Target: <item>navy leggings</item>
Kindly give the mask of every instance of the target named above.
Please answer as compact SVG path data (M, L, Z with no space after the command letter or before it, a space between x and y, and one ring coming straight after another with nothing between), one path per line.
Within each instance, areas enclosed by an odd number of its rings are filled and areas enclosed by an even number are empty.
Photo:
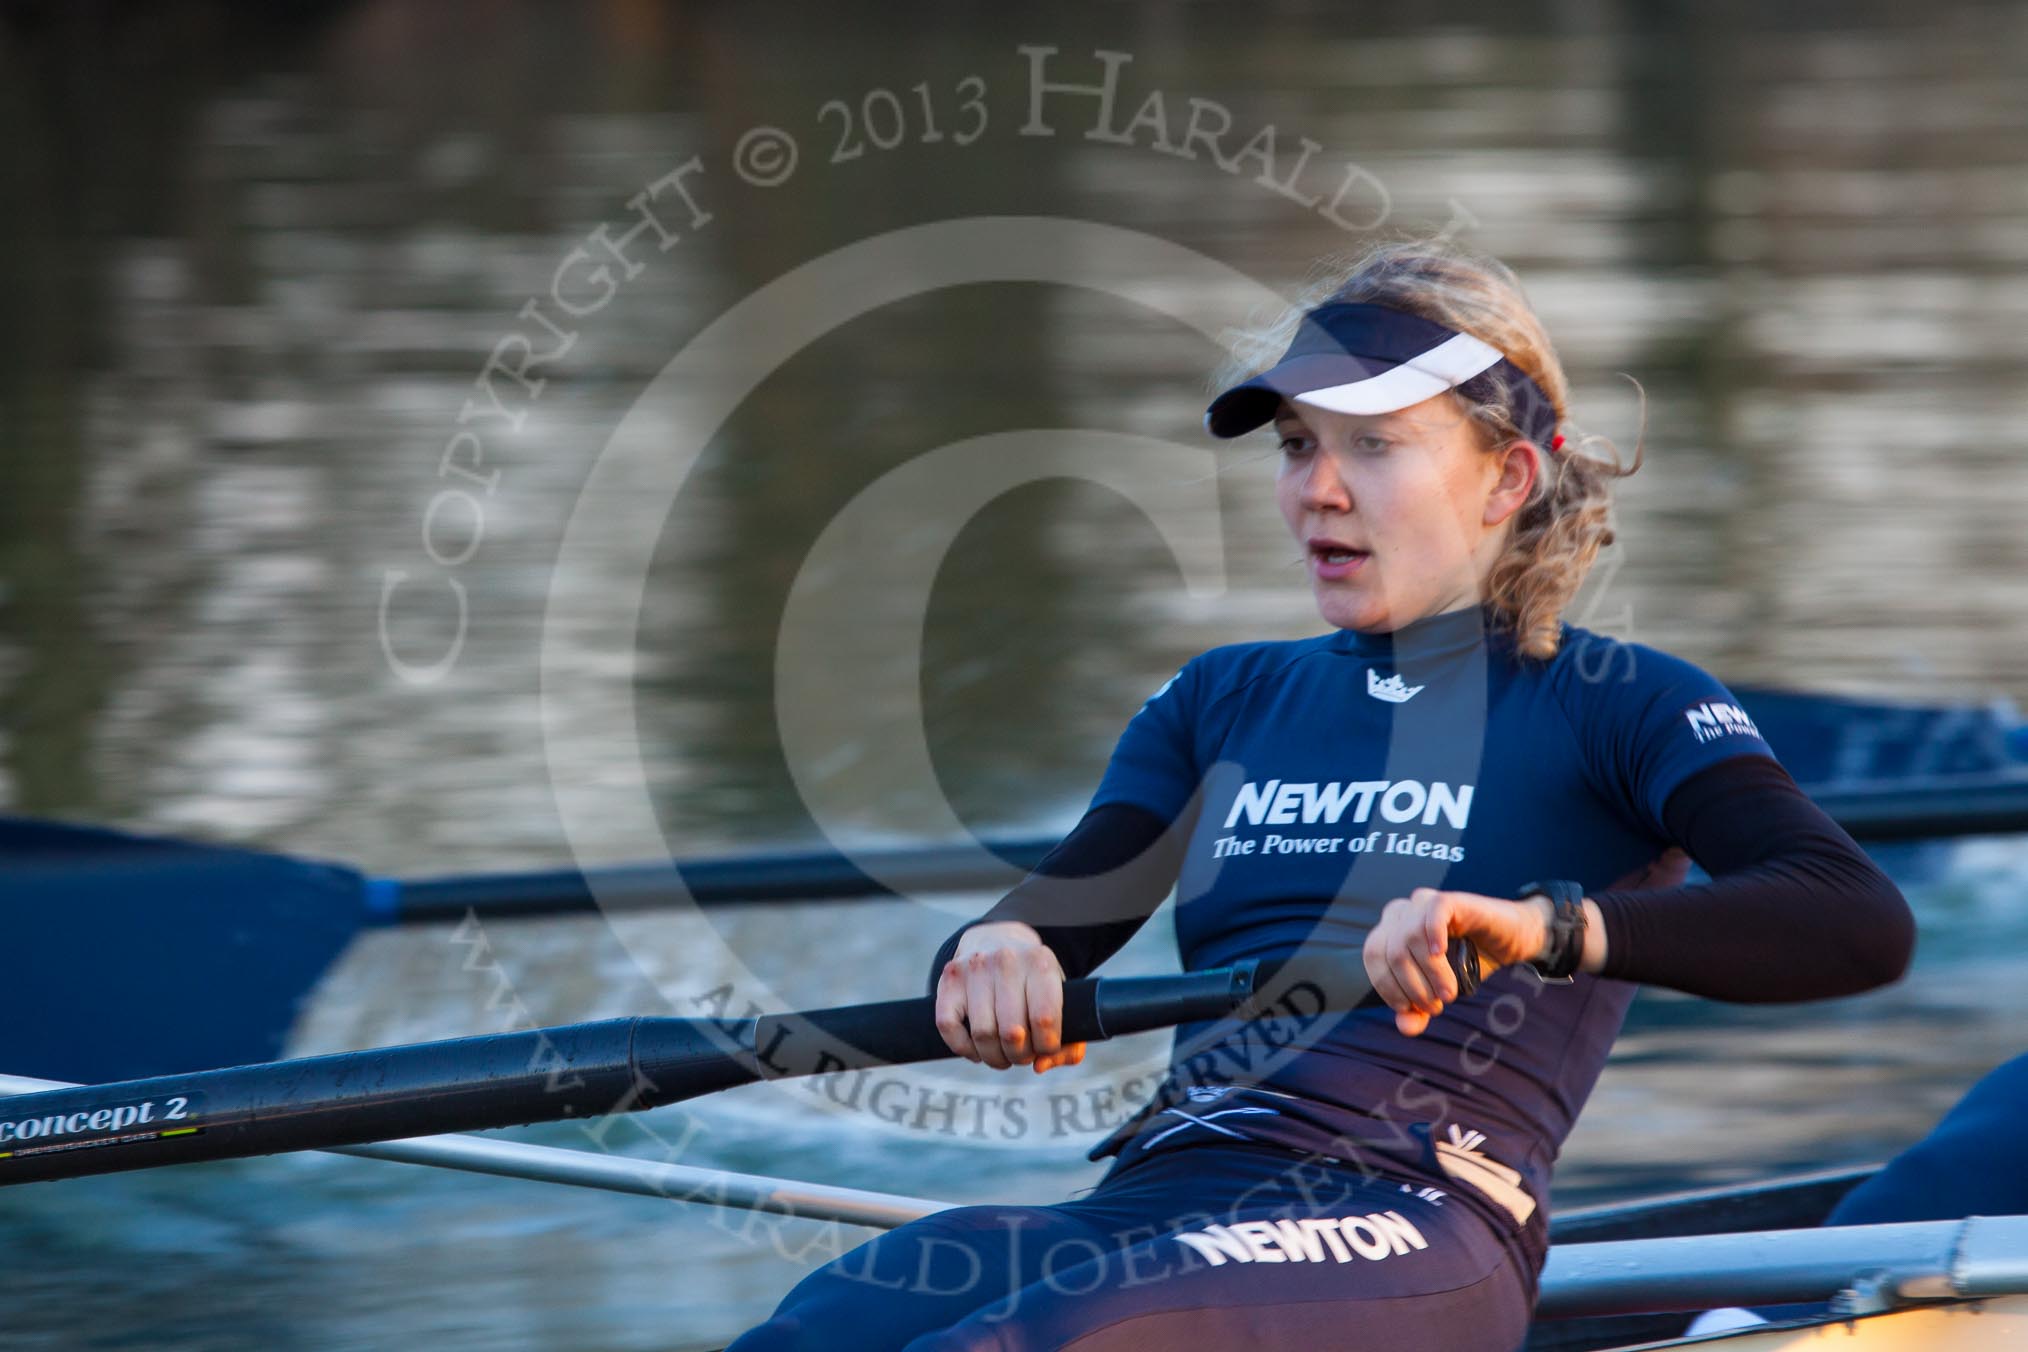
M811 1274L790 1291L772 1317L737 1340L727 1352L1036 1352L1073 1348L1083 1352L1318 1346L1341 1352L1513 1352L1525 1339L1533 1293L1513 1251L1487 1218L1442 1187L1409 1185L1259 1146L1193 1146L1155 1153L1115 1170L1085 1197L1052 1206L970 1206L942 1212L886 1233Z

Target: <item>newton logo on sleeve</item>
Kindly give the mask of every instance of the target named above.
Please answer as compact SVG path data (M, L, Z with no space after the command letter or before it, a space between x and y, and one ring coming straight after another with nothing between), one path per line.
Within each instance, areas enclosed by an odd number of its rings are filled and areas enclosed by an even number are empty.
M1745 711L1735 704L1713 701L1705 701L1686 710L1685 717L1697 742L1701 744L1729 735L1760 736L1757 728Z

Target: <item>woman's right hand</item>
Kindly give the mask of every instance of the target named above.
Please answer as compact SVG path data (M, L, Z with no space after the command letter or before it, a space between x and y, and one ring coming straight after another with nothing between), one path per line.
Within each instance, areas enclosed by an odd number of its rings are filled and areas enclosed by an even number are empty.
M940 974L935 1000L936 1025L954 1054L1001 1070L1016 1064L1030 1064L1038 1073L1058 1066L1079 1064L1084 1058L1085 1043L1061 1044L1064 973L1056 957L1032 927L1017 920L977 925L965 932L953 956Z

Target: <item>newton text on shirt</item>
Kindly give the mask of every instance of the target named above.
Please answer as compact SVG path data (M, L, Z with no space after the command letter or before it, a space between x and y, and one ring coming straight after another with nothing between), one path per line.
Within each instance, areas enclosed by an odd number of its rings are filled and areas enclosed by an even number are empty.
M1453 830L1462 831L1468 823L1474 786L1410 780L1382 780L1294 783L1275 780L1247 782L1238 789L1223 825L1226 832L1238 827L1365 824L1377 813L1381 821L1401 825L1436 826L1440 820ZM1336 833L1295 835L1276 832L1229 834L1214 841L1212 858L1298 854L1387 853L1461 862L1465 856L1462 847L1424 838L1413 830L1387 831L1376 829L1347 836Z

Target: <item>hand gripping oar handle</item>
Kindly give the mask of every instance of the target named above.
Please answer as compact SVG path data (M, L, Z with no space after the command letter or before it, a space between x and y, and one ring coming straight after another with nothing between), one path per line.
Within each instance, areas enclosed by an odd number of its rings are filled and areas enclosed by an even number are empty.
M934 1000L921 998L763 1017L757 1021L755 1044L763 1075L808 1074L865 1066L919 1062L953 1055L935 1024ZM1065 983L1061 1039L1066 1043L1098 1040L1232 1014L1243 1007L1254 991L1260 964L1248 962L1227 968L1168 976L1074 980Z
M451 1132L632 1112L761 1079L937 1059L951 1055L934 1025L933 1002L917 999L745 1019L632 1018L356 1052L29 1094L0 1100L0 1185ZM1355 959L1301 958L1288 964L1251 963L1183 975L1082 980L1065 984L1065 1041L1089 1041L1230 1015L1256 1017L1255 998L1301 987L1308 994L1300 1007L1319 1010L1374 1003Z
M1094 1041L1235 1014L1252 1016L1246 1007L1258 992L1272 1004L1286 994L1296 1010L1316 1011L1374 1007L1384 1003L1371 987L1358 960L1343 953L1302 954L1286 960L1250 960L1225 968L1167 976L1073 980L1065 983L1061 1040L1065 1043ZM935 1025L934 1000L922 998L761 1017L756 1023L755 1046L761 1076L817 1074L865 1066L919 1062L953 1055ZM1470 995L1480 984L1479 958L1467 940L1456 939L1447 954L1459 986L1459 999Z

